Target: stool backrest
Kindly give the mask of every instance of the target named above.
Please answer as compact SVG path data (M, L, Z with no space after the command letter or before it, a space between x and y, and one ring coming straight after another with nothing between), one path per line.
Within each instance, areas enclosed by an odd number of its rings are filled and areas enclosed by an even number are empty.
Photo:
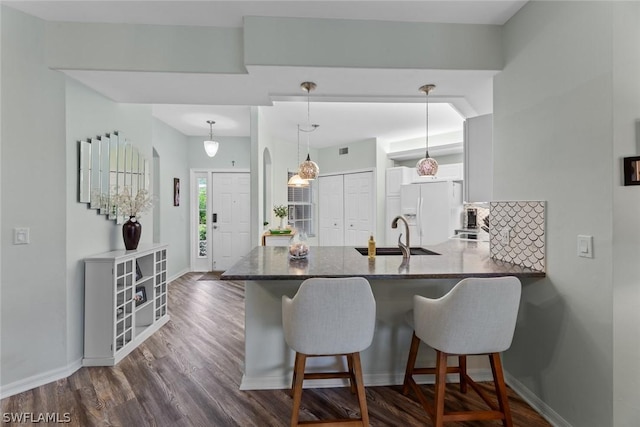
M362 351L371 345L375 326L376 303L368 281L360 276L351 278L311 278L304 281L293 298L282 297L282 311L285 340L294 351L309 355L344 354Z
M494 278L466 278L457 283L450 292L438 299L430 299L414 295L414 324L416 335L428 345L443 352L451 354L482 354L502 352L510 347L515 328L521 293L521 282L515 277L498 277Z

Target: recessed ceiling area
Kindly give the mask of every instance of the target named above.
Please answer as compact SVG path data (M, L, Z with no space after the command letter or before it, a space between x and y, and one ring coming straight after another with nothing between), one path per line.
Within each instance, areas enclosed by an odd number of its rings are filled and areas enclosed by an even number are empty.
M429 136L462 131L463 119L492 113L492 81L496 71L476 70L361 69L265 66L247 66L247 74L172 73L89 70L62 70L68 75L116 102L150 104L155 117L188 136L206 136L209 132L208 120L215 120L214 134L218 136L249 136L250 106L260 106L276 139L293 143L297 140L296 125L307 123L306 94L299 88L302 81L314 81L318 86L311 94L311 121L320 125L310 142L316 148L338 145L374 138L387 143L425 137L424 96L417 88L425 84L434 84L438 87L429 95ZM48 21L89 22L197 26L242 27L245 16L287 17L502 25L524 5L524 1L215 1L7 1L3 4Z

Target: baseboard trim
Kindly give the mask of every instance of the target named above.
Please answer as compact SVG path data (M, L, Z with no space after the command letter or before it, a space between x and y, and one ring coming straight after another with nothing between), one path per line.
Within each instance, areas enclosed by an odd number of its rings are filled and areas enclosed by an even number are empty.
M167 283L170 284L170 282L171 282L179 278L185 274L190 272L193 271L188 268L186 268L169 277L168 278Z
M554 427L572 427L572 425L564 419L556 412L551 408L519 381L514 377L505 371L504 373L505 381L509 387L515 391L518 395L534 409Z
M291 387L291 376L275 376L257 377L249 378L244 374L240 386L240 390L256 390L287 389ZM363 373L363 379L365 386L383 386L402 385L404 380L404 372L395 372L397 373L372 374ZM348 384L346 380L342 379L325 379L304 383L311 388L346 387ZM493 381L492 374L489 369L475 369L473 370L468 370L468 374L476 381ZM421 375L415 377L416 382L420 384L433 384L435 380L433 375ZM447 382L452 383L457 383L459 378L457 374L449 374L447 377Z
M1 387L0 394L0 400L41 386L68 377L82 367L82 358L80 358L65 367L55 369L26 378L14 382Z

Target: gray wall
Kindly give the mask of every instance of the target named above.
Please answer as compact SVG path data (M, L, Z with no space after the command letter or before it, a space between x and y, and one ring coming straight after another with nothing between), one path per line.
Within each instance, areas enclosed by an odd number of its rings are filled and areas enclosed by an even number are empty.
M612 426L613 414L613 326L612 281L613 273L612 246L612 190L619 186L617 159L612 157L612 139L614 132L612 121L612 2L529 2L504 26L505 69L494 78L494 153L493 195L495 200L547 200L547 278L524 286L521 309L513 345L504 357L507 370L515 384L545 403L571 425L583 427ZM577 257L576 242L578 234L594 235L594 259ZM637 404L638 389L636 385L633 398L625 395L625 400ZM613 213L627 204L613 205ZM637 40L632 55L638 56ZM637 255L638 243L632 251ZM618 425L632 425L622 421Z
M1 30L2 74L1 185L2 249L0 295L0 369L2 385L65 367L78 351L69 354L68 339L66 260L67 242L67 140L65 136L65 80L63 75L49 70L44 66L43 45L44 30L40 21L9 9L3 8ZM29 227L31 244L26 245L13 245L13 227Z
M251 147L251 141L250 137L214 137L220 144L217 154L212 158L208 157L204 151L203 141L209 136L197 137L192 136L187 138L187 143L185 148L188 155L187 160L190 168L197 169L248 169L252 166L250 165Z
M640 2L613 4L613 154L612 158L613 170L613 254L613 377L614 381L613 414L615 426L637 426L640 415L640 349L637 330L640 323L640 264L637 259L640 248L640 228L638 224L638 207L640 203L640 188L632 186L622 187L622 157L640 156Z
M182 274L188 270L190 261L189 242L189 215L191 207L189 194L190 178L188 164L187 137L156 118L152 119L153 127L153 137L152 144L159 157L160 172L159 176L160 182L153 182L154 194L157 198L157 203L155 209L159 210L158 214L160 222L158 241L169 244L168 261L168 271L169 277L174 277ZM174 206L173 199L173 178L180 178L180 206Z

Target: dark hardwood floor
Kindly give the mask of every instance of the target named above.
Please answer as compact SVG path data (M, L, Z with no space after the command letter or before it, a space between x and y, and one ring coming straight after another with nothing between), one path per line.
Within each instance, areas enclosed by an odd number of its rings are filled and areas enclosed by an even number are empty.
M115 367L82 368L68 378L1 400L3 421L11 414L29 413L36 420L40 414L56 413L61 422L68 416L71 426L287 426L289 422L292 400L287 390L239 391L243 358L244 290L242 284L212 280L214 276L190 273L172 282L169 287L169 312L172 320ZM413 395L402 396L400 386L366 387L367 401L372 426L430 426L430 421ZM301 420L342 417L346 414L354 415L358 410L357 400L346 388L305 389L302 400ZM548 426L551 425L509 389L514 425L525 427ZM482 402L473 391L461 395L453 384L448 387L447 410L482 407ZM451 423L446 426L489 426L502 424L493 422L471 422L463 424ZM432 398L433 386L424 386L426 397ZM3 425L42 425L47 423L9 423Z

